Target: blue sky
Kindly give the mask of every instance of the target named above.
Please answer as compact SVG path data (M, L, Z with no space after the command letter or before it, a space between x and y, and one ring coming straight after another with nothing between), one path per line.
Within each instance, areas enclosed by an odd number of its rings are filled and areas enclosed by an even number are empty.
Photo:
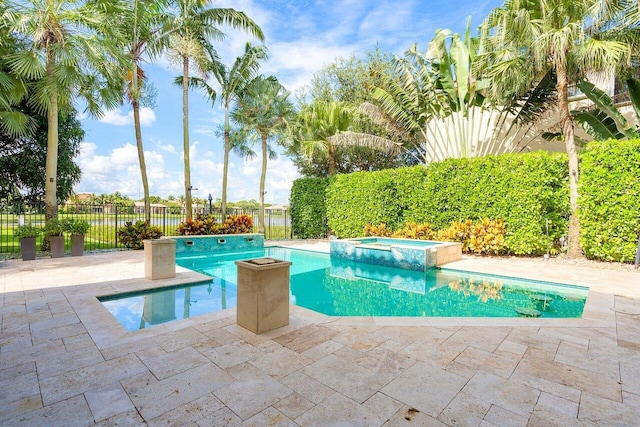
M236 1L212 1L213 7L230 7L246 12L264 30L269 57L260 70L265 75L273 74L293 93L311 80L313 74L340 57L360 56L376 47L400 55L415 42L424 50L438 28L447 28L462 33L469 15L475 28L491 9L502 4L497 0L450 0L410 1L358 0L328 1L317 0L289 1L244 0ZM132 114L126 105L118 110L109 111L99 120L87 118L82 120L86 134L78 161L83 173L81 182L74 188L76 193L112 193L116 191L135 199L142 197L141 181L134 136ZM182 122L181 88L174 86L172 81L182 71L164 58L157 63L145 66L146 73L158 91L155 108L142 110L142 134L151 194L166 197L183 195ZM214 199L221 197L223 141L213 133L223 121L223 111L218 103L213 107L201 93L192 90L190 98L191 179L195 197L207 198L210 193ZM260 159L248 160L231 154L229 174L228 199L232 201L258 199ZM299 175L288 158L280 156L268 164L265 199L266 203L288 203L291 184ZM246 42L257 42L245 34L221 27L227 38L216 46L224 62L230 64L242 51Z

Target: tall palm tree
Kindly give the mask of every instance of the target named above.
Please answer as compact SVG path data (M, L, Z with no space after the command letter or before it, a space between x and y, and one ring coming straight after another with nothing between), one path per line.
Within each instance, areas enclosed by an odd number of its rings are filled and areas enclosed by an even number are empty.
M336 149L341 146L358 146L395 153L400 153L400 145L392 141L378 136L350 131L352 125L354 121L354 115L348 108L338 102L315 102L303 110L299 115L296 121L297 130L294 135L295 143L300 145L301 151L311 158L315 152L321 152L326 154L329 164L329 176L333 176L335 172Z
M190 64L192 60L202 70L204 69L205 51L205 45L211 44L215 41L223 39L224 35L219 29L218 25L226 25L246 31L263 41L264 35L258 25L243 12L228 8L209 8L212 0L172 0L172 4L176 10L174 27L178 30L171 36L171 48L179 57L182 63L183 143L186 209L187 218L192 218L192 207L190 170L188 114L188 97Z
M231 103L234 98L242 89L255 75L260 65L260 61L267 58L267 51L266 47L260 45L256 46L247 43L243 54L236 59L232 67L228 68L220 62L212 62L213 66L211 70L221 89L220 97L225 111L224 126L224 150L223 173L221 203L221 209L223 216L226 215L227 203L227 193L228 173L230 145L230 121L229 116Z
M524 92L535 85L550 71L556 75L557 109L559 113L563 139L568 157L571 218L569 224L568 257L581 257L579 221L577 214L579 172L577 151L574 133L574 124L569 107L568 86L589 71L609 71L627 59L630 51L629 45L623 42L604 40L594 33L598 28L599 23L593 13L598 10L600 0L547 0L541 1L519 0L506 0L503 6L493 10L482 25L482 35L484 46L483 58L495 97L500 98Z
M221 209L223 216L226 215L229 153L231 149L230 136L230 122L229 115L232 101L247 83L254 78L260 65L260 61L267 58L267 48L261 45L255 46L247 42L243 54L236 59L230 69L224 65L219 58L216 51L210 46L206 46L207 56L205 63L205 72L213 74L221 89L220 98L225 113L224 124L224 153ZM189 85L203 89L210 101L215 104L218 94L205 78L190 78ZM182 85L182 77L175 80Z
M290 94L278 81L275 77L258 76L248 83L237 96L235 106L230 115L233 122L239 126L241 135L245 135L250 139L260 141L262 153L262 162L259 192L259 232L264 234L264 200L267 165L267 158L275 156L268 145L270 139L282 140L288 131L289 125L295 114L292 102L288 99ZM272 155L268 156L271 150Z
M170 29L166 28L169 21L165 10L168 4L168 0L133 0L124 4L125 8L122 13L121 30L125 40L128 57L128 70L125 77L126 89L126 96L132 107L134 122L134 129L144 197L145 221L150 224L151 215L149 186L146 168L141 130L140 115L140 107L146 87L146 76L140 64L146 59L153 60L167 46Z
M113 10L111 4L100 2L87 3L74 0L29 0L7 3L12 11L6 22L12 33L30 41L28 48L9 55L6 59L10 69L28 79L36 82L33 86L36 95L30 98L40 110L47 113L48 127L45 194L45 217L49 219L57 217L57 190L56 183L58 152L58 113L61 106L71 105L78 96L84 97L89 113L101 115L101 104L108 108L116 108L120 99L118 88L121 77L117 71L122 59L119 49L117 33L110 31L113 27L111 20Z

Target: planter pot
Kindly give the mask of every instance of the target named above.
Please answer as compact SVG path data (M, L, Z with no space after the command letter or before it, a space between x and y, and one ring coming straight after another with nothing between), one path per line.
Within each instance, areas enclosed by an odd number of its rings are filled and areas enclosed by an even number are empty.
M30 237L28 238L22 238L19 240L22 257L23 261L31 260L35 260L36 256L36 237Z
M71 256L81 256L83 255L84 245L84 235L71 235Z
M50 247L51 251L51 258L59 258L64 256L64 236L49 236Z

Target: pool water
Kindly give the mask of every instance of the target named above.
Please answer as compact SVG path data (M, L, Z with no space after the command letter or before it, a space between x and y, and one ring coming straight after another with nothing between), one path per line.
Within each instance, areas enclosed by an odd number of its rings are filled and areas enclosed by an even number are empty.
M202 255L177 259L178 265L212 276L212 280L196 284L100 298L105 307L129 330L138 330L152 325L236 306L237 260L264 257L270 257L293 262L290 268L290 303L332 316L481 317L581 317L588 292L588 288L436 268L421 272L332 259L328 254L276 247L250 252L211 256Z

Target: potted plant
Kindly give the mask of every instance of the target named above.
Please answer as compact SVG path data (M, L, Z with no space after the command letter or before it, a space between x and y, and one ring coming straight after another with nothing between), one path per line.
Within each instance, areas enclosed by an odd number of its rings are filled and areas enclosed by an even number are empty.
M31 260L35 260L36 256L36 237L43 231L39 228L34 226L29 223L15 228L13 235L14 237L19 239L22 258L24 261Z
M70 218L64 220L63 224L63 228L66 232L70 233L71 239L71 256L82 256L84 249L84 237L90 228L90 224L84 220Z
M50 218L45 224L43 231L44 235L43 244L43 250L46 250L47 246L48 246L51 252L51 257L54 258L64 257L64 238L62 224L55 218Z

